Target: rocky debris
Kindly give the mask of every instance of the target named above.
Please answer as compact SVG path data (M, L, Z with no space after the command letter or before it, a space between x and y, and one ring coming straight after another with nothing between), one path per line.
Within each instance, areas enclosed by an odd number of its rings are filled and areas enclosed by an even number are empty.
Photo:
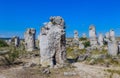
M93 49L97 47L98 45L97 39L95 26L93 25L92 24L89 28L89 35L91 48L93 48Z
M82 61L86 60L88 56L86 55L80 55L79 57L78 55L77 61Z
M64 76L73 76L77 75L77 73L73 71L71 72L64 72Z
M104 39L102 34L99 34L98 41L98 43L100 47L104 45Z
M35 38L36 30L34 28L31 28L27 29L27 30L24 35L25 43L25 47L26 51L31 51L35 50L35 46L36 48L35 43Z
M43 75L44 74L50 74L51 73L49 68L46 68L41 71Z
M32 62L28 62L27 64L26 62L23 66L23 68L27 68L36 66L36 64Z
M52 67L57 64L64 64L66 59L66 46L65 31L65 24L63 18L59 16L53 16L55 17L50 17L50 22L49 22L43 27L42 27L39 40L40 42L40 51L41 61L40 61L42 66L44 67L48 67L48 66Z
M91 59L89 63L90 65L94 65L95 63L95 59Z
M3 75L0 75L0 78L8 78Z
M11 51L7 50L3 50L5 51L0 51L0 55L4 55L9 53Z

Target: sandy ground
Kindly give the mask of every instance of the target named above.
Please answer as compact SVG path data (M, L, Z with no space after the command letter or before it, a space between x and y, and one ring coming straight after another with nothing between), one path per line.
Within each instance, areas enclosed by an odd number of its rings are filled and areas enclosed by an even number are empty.
M106 71L104 70L111 69L116 70L120 70L120 67L108 67L110 68L94 65L87 65L83 63L77 62L78 63L73 63L73 66L75 66L75 70L79 75L75 77L74 76L72 77L68 77L70 76L66 77L62 76L62 78L116 78L120 78L120 76L118 75L114 75L111 77L111 73L109 73ZM26 77L19 77L21 72L24 72L23 66L13 66L15 67L5 68L0 68L0 78L24 78ZM50 77L42 77L38 76L38 77L36 75L36 78L48 78ZM27 78L35 78L33 77L29 77L29 75ZM36 59L33 60L38 60L38 61L40 60L36 58ZM61 77L57 77L57 76L54 78L59 78ZM29 59L28 61L30 61ZM62 71L61 73L63 73ZM27 75L26 73L25 75Z
M115 74L111 76L111 74L112 73L105 71L109 69L112 70L120 70L120 67L108 67L110 68L99 66L97 66L93 65L95 66L89 65L88 65L81 63L74 63L73 65L77 67L75 70L78 71L78 72L80 76L80 78L120 78L120 75L116 74Z

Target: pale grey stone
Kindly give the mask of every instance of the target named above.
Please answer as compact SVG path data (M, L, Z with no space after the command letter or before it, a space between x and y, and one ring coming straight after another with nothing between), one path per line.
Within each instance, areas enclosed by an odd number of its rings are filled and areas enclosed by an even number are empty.
M79 41L79 36L78 31L75 30L74 33L74 40Z
M79 49L84 49L86 47L81 43L83 42L79 42Z
M64 76L74 76L78 74L75 72L64 72Z
M114 30L110 30L110 39L111 41L115 41L115 34Z
M63 18L59 16L55 16L57 17L50 17L50 22L43 27L42 27L39 40L40 42L40 49L41 61L40 61L42 66L45 67L49 66L52 67L57 64L64 64L66 59L66 49L65 45L66 47L65 43L66 45L65 32L65 26Z
M9 43L7 44L11 45L11 44L16 47L18 47L20 44L20 40L18 36L13 36L9 41Z
M89 28L89 35L91 48L96 48L98 45L97 39L95 26L93 25L92 24Z
M27 29L27 30L24 35L25 45L26 51L31 51L35 50L35 46L36 48L35 43L35 38L36 30L34 28L31 28Z
M120 42L118 42L118 51L120 55Z
M98 43L100 47L104 45L104 39L102 34L99 34L98 41Z
M83 33L82 36L82 38L87 38L86 33Z
M109 41L108 44L108 54L112 56L116 56L118 53L118 46L116 42L115 41L113 42L114 41Z
M74 33L73 45L75 46L79 46L79 36L78 31L75 30Z

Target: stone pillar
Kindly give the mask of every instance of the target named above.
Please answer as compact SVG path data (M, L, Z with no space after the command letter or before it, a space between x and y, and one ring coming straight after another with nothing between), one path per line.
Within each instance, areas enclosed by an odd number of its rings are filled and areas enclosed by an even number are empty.
M17 48L19 46L20 42L19 36L18 38L17 35L14 39L15 45Z
M13 37L9 40L9 45L12 45L16 47L19 47L20 43L20 41L19 37L15 36Z
M97 48L98 42L97 41L96 30L94 25L91 25L89 28L89 32L90 44L92 48Z
M77 32L75 29L74 34L74 40L79 40L78 30Z
M45 67L49 66L52 67L55 65L61 65L62 63L62 66L65 62L66 58L66 49L65 45L66 46L65 31L65 24L63 18L59 16L54 16L56 17L50 17L50 22L48 22L45 26L41 28L40 39L39 37L40 45L39 43L40 47L40 51L41 61L40 61L42 66Z
M81 43L83 42L79 42L79 49L85 49L85 46Z
M118 52L120 55L120 42L118 42Z
M33 51L34 50L36 46L35 45L35 38L36 30L34 28L31 28L27 29L27 30L24 35L25 41L25 47L26 51Z
M73 42L74 46L79 46L79 38L78 31L75 30L74 33L74 37Z
M82 35L82 38L87 38L86 34L84 32Z
M104 40L107 44L110 39L110 33L108 31L105 35L105 36Z
M116 42L114 41L109 41L108 44L108 54L112 56L116 56L118 53L118 46Z
M101 34L99 34L98 41L98 43L100 47L104 45L104 42L103 44L104 40L103 35Z
M110 39L111 41L115 41L115 34L114 30L110 30Z

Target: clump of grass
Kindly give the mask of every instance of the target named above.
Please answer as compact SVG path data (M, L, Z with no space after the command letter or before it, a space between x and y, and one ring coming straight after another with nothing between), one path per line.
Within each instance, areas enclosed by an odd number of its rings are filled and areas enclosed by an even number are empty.
M84 49L80 49L76 47L68 47L67 50L67 57L72 57L70 58L76 59L79 55L87 53L86 52L86 50Z
M116 70L109 69L105 70L110 73L116 73L120 75L120 70Z
M113 74L117 74L120 75L120 70L107 69L108 70L103 70L105 71L109 73L110 73L110 77L108 78L113 78Z
M104 54L106 55L107 54L107 50L102 50L102 51L95 49L97 50L92 50L91 54L93 55Z
M4 40L0 40L0 47L7 47L8 45Z
M85 48L90 46L90 41L86 41L84 43L83 41L83 45L85 46Z
M2 60L3 64L8 65L6 66L13 65L17 58L19 58L19 53L20 53L15 47L11 47L13 48L10 48L10 52L8 54L4 55Z
M69 47L66 49L67 53L67 57L70 58L75 58L75 53L73 51L75 50L73 48Z
M78 39L81 41L86 41L87 39L88 38L84 38L82 37Z

